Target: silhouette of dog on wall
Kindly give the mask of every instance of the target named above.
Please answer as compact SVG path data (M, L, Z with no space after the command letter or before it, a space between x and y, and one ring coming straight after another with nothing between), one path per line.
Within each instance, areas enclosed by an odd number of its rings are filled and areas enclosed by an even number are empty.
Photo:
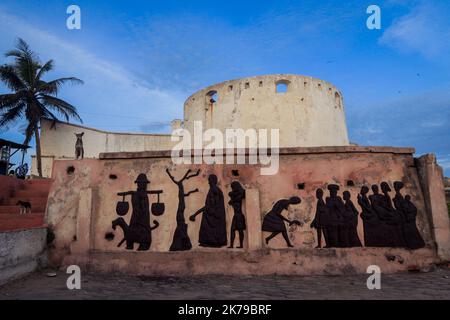
M84 151L83 142L82 138L84 134L84 132L83 132L79 134L75 133L75 134L77 138L75 145L75 153L76 159L80 159L79 158L83 159L84 157Z

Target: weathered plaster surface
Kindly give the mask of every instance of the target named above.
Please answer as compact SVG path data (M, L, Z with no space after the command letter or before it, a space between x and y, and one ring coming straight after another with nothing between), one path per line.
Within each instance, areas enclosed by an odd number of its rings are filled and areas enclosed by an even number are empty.
M426 207L432 230L433 237L437 248L437 252L441 259L449 261L450 259L450 221L445 196L444 188L443 171L441 167L437 165L436 158L433 154L428 154L416 159L420 179L424 193Z
M46 228L36 228L32 229L12 231L0 232L0 285L34 271L39 267L45 266L47 262L46 249L46 238L47 232Z
M334 85L322 80L306 76L279 74L237 79L210 86L195 93L186 100L184 107L184 127L193 133L194 121L201 121L204 129L214 128L222 130L238 128L247 129L280 129L280 147L340 146L349 145L342 94ZM288 84L286 92L276 92L276 85L281 82ZM217 92L216 102L211 105L210 101L212 92Z
M349 270L364 272L370 262L380 263L388 271L404 270L411 265L424 265L438 260L436 254L423 194L411 149L398 148L354 147L334 147L309 149L285 149L280 153L280 170L276 176L261 176L259 165L174 165L166 152L131 154L122 153L101 155L101 160L89 159L81 160L59 160L54 163L53 175L54 183L50 192L47 210L47 222L54 229L56 237L51 254L52 261L56 264L66 264L72 261L89 264L94 268L129 271L152 274L163 273L210 273L214 271L229 273L256 274L279 273L337 273ZM379 248L315 250L317 238L309 224L314 215L316 187L326 189L327 184L333 183L341 185L340 195L345 189L351 192L353 202L359 208L356 197L362 185L380 184L383 180L392 185L397 179L404 182L403 194L410 194L418 209L417 225L427 244L426 248L415 251ZM217 175L227 203L232 180L239 180L248 191L248 197L243 205L248 227L244 250L214 249L199 248L197 244L200 221L188 222L188 230L193 246L193 251L177 253L168 252L176 225L177 189L165 173L168 167L177 179L188 169L201 169L201 176L188 180L184 190L199 188L200 192L193 194L186 199L186 217L203 206L208 189L207 176L212 173ZM152 244L149 252L131 252L116 246L123 236L120 229L112 230L111 223L117 216L115 209L116 203L122 199L115 194L122 191L135 190L134 181L139 173L145 173L151 182L148 189L163 189L161 201L165 203L166 210L163 216L151 217L159 222L160 226L152 232ZM306 225L289 227L289 237L296 248L286 249L282 237L275 237L267 247L262 238L268 235L260 230L262 218L277 200L295 195L300 196L303 203L291 207L285 214L290 218L304 221ZM393 253L400 256L403 263L388 261L385 256ZM232 208L226 205L228 233L233 214ZM359 237L363 240L362 220L359 220ZM105 235L112 232L115 236L112 241L105 239ZM72 165L75 169L74 174L67 174L66 169ZM238 170L240 177L234 177L231 170ZM346 186L349 180L353 180L354 186ZM299 191L298 183L306 186ZM151 196L150 201L155 202L157 197ZM110 175L115 175L118 179L111 179ZM124 219L129 222L130 213Z

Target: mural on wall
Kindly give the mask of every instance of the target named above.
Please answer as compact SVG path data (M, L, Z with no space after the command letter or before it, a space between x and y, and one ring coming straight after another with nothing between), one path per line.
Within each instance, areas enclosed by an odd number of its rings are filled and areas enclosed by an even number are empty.
M394 182L394 188L396 193L393 200L395 209L399 212L402 217L401 221L401 225L405 243L406 247L410 249L416 249L424 247L425 243L417 228L416 221L417 213L417 209L415 205L411 202L411 196L407 194L404 198L400 191L404 186L403 182L399 181Z
M75 133L76 138L75 149L75 155L76 159L80 159L79 158L83 159L84 157L84 151L83 142L82 138L84 134L84 132L83 132L79 134Z
M297 220L290 220L286 218L282 215L283 210L288 210L290 205L295 204L300 204L301 200L299 197L295 196L288 199L282 199L276 202L271 210L265 215L262 226L262 231L271 232L271 234L265 240L266 244L269 244L269 241L276 236L281 233L288 247L293 247L289 239L285 223L286 222L290 225L296 224L297 225L302 226L301 222Z
M395 194L392 199L390 194L392 190L387 182L381 182L379 186L375 184L371 186L372 194L367 186L362 186L356 199L361 209L360 214L351 198L351 193L347 190L342 192L342 198L338 194L340 187L330 183L327 187L329 194L324 200L324 191L320 187L316 191L316 206L315 215L310 227L317 230L317 248L340 248L363 247L357 231L359 215L363 221L364 247L399 247L411 249L418 249L424 247L425 243L416 225L418 210L411 200L411 195L402 195L403 182L395 181L393 185ZM141 172L136 179L137 190L116 193L124 198L116 204L116 212L119 216L125 216L131 207L125 200L126 196L131 195L132 214L129 225L120 217L112 221L112 229L120 227L125 235L118 245L119 248L125 241L127 250L133 250L136 242L140 251L149 250L152 242L151 231L159 226L159 222L153 219L153 226L150 225L150 213L158 217L164 213L165 205L159 201L163 190L147 190L150 183L145 174ZM227 245L226 215L223 192L218 185L218 177L213 174L208 176L209 188L205 201L205 205L188 218L195 223L196 216L202 214L198 240L199 246L219 248ZM185 193L183 182L200 175L200 170L194 171L188 169L180 180L176 180L168 168L166 173L178 189L178 205L176 217L176 227L169 251L183 251L192 249L192 244L188 234L188 227L184 216L186 207L185 198L199 191L197 188ZM294 196L290 198L278 200L264 217L261 230L272 233L265 238L266 245L277 235L282 235L288 247L293 247L288 235L287 225L301 226L308 221L291 220L282 215L283 211L288 210L290 205L301 204L301 198ZM233 248L236 236L240 235L238 248L244 248L244 233L247 227L242 206L245 195L245 190L239 181L232 181L228 204L233 208L233 216L230 229L230 243L228 248ZM157 201L150 206L148 194L157 194Z
M371 202L368 197L369 189L367 186L362 186L360 192L358 195L358 203L362 210L360 216L363 222L364 236L364 243L366 247L384 247L385 245L386 239L384 239L383 230L382 231L383 225L377 214L373 208Z
M372 194L368 197L369 188L365 186L362 187L357 200L362 210L360 215L363 221L365 247L405 247L411 249L416 249L424 247L425 243L418 230L416 224L417 209L411 201L411 197L407 194L404 198L400 191L404 186L401 181L394 182L395 196L392 201L389 193L392 191L388 183L382 182L380 186L382 193L380 193L378 185L372 185ZM350 191L343 191L343 199L338 195L339 185L331 184L327 187L330 193L324 202L322 189L316 189L316 195L317 201L315 217L310 227L316 229L318 242L317 248L322 248L322 234L325 241L325 248L338 247L362 247L357 231L358 221L358 211L352 201Z
M218 186L218 179L216 175L212 174L208 176L209 190L205 201L205 205L189 217L190 221L195 221L196 216L202 213L202 217L199 234L199 245L205 247L221 247L227 245L226 226L226 216L223 193Z
M317 233L318 244L316 248L322 248L322 234L326 244L331 243L329 242L328 233L326 227L328 216L325 202L323 199L323 190L319 188L316 191L316 196L317 200L316 211L315 216L310 226L311 228L315 228ZM324 246L327 247L329 246Z
M351 195L349 191L344 191L343 193L344 207L341 224L342 226L340 232L342 240L342 245L345 247L361 247L362 245L357 232L358 221L358 217L359 213L351 199Z
M232 206L234 213L231 226L230 235L230 244L228 248L233 248L236 232L238 232L239 236L239 246L236 248L243 248L244 238L244 231L246 230L246 226L245 217L242 211L242 202L245 197L245 190L242 186L238 181L232 181L231 186L232 191L229 194L230 199L228 203Z
M123 197L123 201L119 202L116 207L116 213L121 216L123 216L127 214L129 210L129 206L128 202L125 202L125 197L131 195L132 213L129 226L122 217L120 217L112 221L112 227L115 231L118 225L123 231L124 237L117 246L119 247L126 241L126 249L133 250L135 243L139 244L138 249L140 251L145 251L150 249L152 240L151 231L157 228L159 225L158 221L153 220L154 226L150 226L150 208L148 194L158 194L158 201L152 204L152 214L158 216L163 214L165 209L164 204L159 202L159 195L164 192L161 190L147 190L148 186L150 182L145 174L141 172L138 176L135 182L137 185L137 190L117 193L118 195Z
M181 251L190 250L192 246L187 230L188 230L188 226L185 222L184 214L186 205L185 204L185 197L187 197L191 194L199 191L197 188L186 193L185 193L184 189L183 182L199 175L201 170L198 170L194 173L189 169L180 180L175 180L175 179L168 169L166 169L166 172L172 181L177 185L178 189L178 205L176 219L177 224L176 229L174 233L172 243L170 247L170 251Z

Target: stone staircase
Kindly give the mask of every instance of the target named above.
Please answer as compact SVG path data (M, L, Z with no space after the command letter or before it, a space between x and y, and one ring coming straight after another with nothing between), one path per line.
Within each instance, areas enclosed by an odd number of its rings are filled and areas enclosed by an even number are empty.
M0 202L0 231L10 231L14 230L34 228L43 226L48 194L51 186L52 180L50 179L43 179L21 180L13 179L16 181L10 180L5 180L9 182L0 188L4 188L1 193ZM31 203L31 213L24 214L20 214L20 206L16 204L19 200L29 202Z

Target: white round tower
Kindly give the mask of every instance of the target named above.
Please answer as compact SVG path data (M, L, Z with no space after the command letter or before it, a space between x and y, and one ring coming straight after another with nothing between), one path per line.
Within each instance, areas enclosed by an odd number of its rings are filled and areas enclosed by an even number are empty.
M204 129L214 128L224 131L228 129L279 129L280 137L280 147L344 146L349 144L342 95L335 86L325 81L305 76L280 74L245 78L223 82L203 89L190 96L186 101L184 107L184 128L193 133L194 121L201 121Z

